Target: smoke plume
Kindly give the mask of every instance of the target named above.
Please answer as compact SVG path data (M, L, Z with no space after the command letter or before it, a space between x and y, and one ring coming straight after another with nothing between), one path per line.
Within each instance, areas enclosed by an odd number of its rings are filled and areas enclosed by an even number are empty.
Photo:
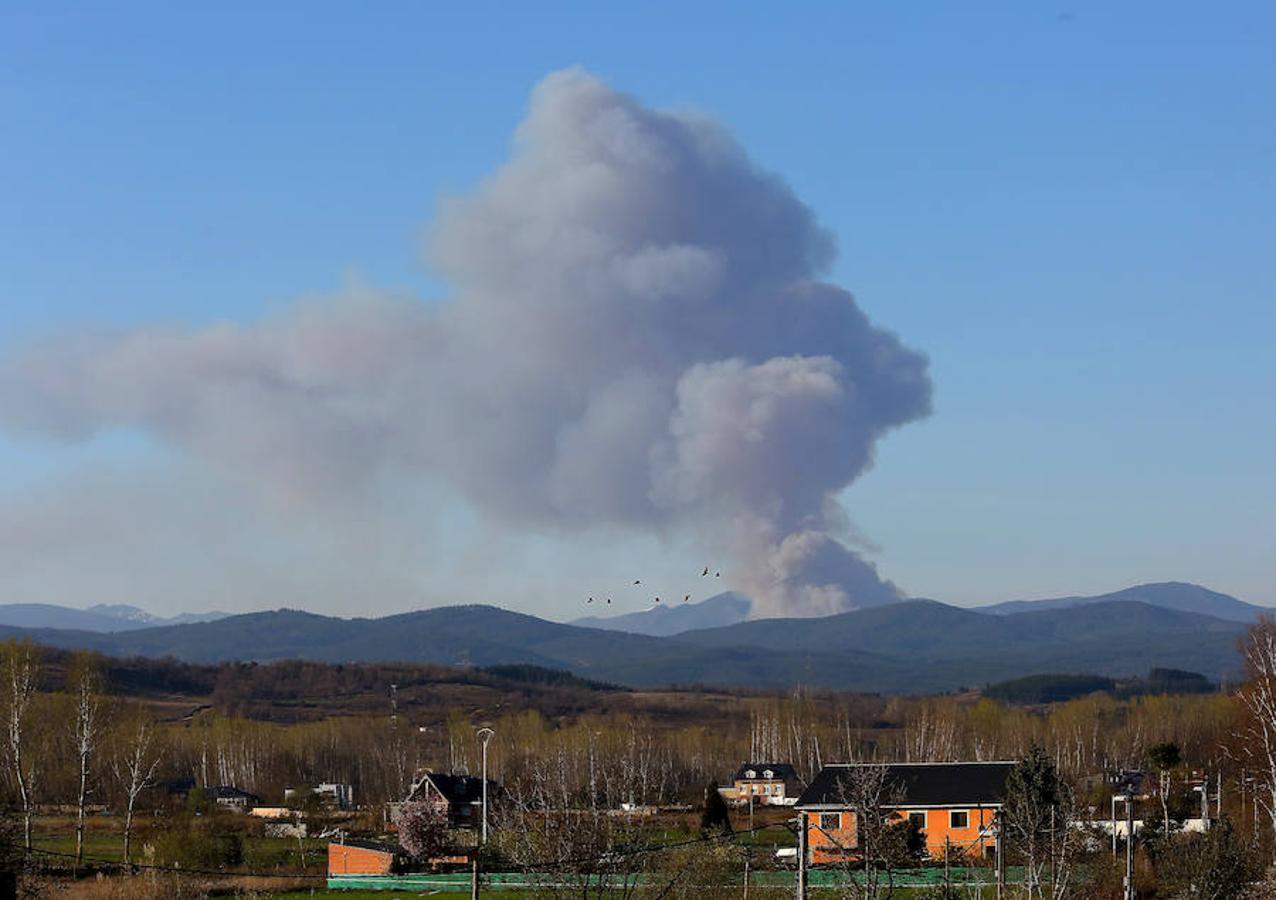
M846 523L834 497L870 465L878 436L930 411L926 359L868 320L847 291L818 280L834 254L834 241L780 179L755 167L724 128L702 118L647 109L585 72L552 73L535 90L509 160L469 194L442 202L427 241L427 262L452 286L449 298L436 303L368 295L300 306L285 316L251 325L63 337L0 360L0 424L75 441L116 426L143 430L187 454L254 482L288 502L355 496L375 483L423 473L450 481L485 515L522 527L568 532L606 525L681 536L729 556L728 581L755 599L754 614L816 615L884 602L899 592L845 544Z

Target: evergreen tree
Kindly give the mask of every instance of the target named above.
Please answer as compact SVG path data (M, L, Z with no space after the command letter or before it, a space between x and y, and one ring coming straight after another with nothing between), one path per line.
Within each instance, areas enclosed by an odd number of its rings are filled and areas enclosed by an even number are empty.
M728 834L732 832L728 808L718 789L717 781L711 781L707 787L705 793L705 803L701 818L701 828L702 832L720 831Z
M1051 844L1056 846L1056 866L1062 870L1067 855L1069 831L1068 822L1073 810L1073 791L1060 774L1054 761L1042 746L1034 743L1011 771L1007 779L1004 815L1007 832L1023 856L1026 869L1028 897L1042 895L1042 876L1049 860ZM1051 885L1052 893L1057 892L1057 885ZM1051 842L1052 830L1058 839Z

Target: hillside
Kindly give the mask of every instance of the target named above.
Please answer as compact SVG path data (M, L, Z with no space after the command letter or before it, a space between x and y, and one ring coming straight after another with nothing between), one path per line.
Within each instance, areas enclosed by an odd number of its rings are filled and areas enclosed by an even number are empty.
M991 615L921 599L815 619L758 620L662 637L561 624L489 606L460 606L419 611L376 619L343 619L290 610L234 616L212 622L158 627L115 633L46 629L0 629L54 647L91 649L116 656L171 657L197 663L299 659L327 662L388 661L466 666L524 664L566 670L584 677L638 687L686 684L780 688L800 684L831 689L909 693L942 691L1045 672L1083 672L1106 676L1127 676L1158 668L1189 669L1217 680L1232 677L1240 666L1235 643L1245 625L1211 616L1175 611L1130 601L1111 601L1072 608Z

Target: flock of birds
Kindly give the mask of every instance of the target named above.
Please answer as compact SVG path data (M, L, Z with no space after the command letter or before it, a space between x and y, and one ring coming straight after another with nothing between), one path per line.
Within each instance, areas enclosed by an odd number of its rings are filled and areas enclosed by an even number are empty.
M643 611L648 611L657 607L662 601L660 596L654 596L654 604ZM702 578L710 576L710 567L705 566L701 574ZM692 595L688 593L683 596L683 602L686 603L690 601ZM593 604L596 599L594 596L589 596L586 602L587 604ZM641 579L636 579L632 582L632 586L640 586L642 583ZM713 577L717 578L721 578L721 572L717 570L713 570ZM607 605L613 604L612 597L608 596L604 598Z

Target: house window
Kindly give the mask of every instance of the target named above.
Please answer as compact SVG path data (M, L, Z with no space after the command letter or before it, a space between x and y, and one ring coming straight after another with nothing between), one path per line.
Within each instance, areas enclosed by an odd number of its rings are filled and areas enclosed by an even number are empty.
M950 812L950 829L965 829L969 826L968 815L968 811L963 810L959 811L955 810Z
M747 779L754 779L756 776L756 770L749 770L745 772Z
M926 823L926 816L924 812L913 812L908 814L908 820L911 826L912 826L919 830L924 830Z
M770 770L766 770L763 772L764 778L769 779L773 779L773 772Z
M819 828L823 831L835 831L840 830L841 824L841 817L839 813L822 813L819 817Z

